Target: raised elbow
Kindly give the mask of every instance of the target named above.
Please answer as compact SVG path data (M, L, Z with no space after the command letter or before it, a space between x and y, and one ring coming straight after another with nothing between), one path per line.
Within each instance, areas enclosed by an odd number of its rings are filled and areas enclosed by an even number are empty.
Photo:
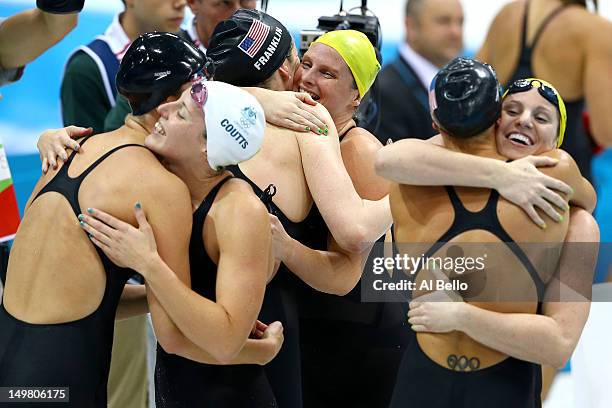
M361 225L357 224L353 224L345 234L341 237L336 238L334 235L334 237L341 248L348 252L353 254L357 254L362 252L365 245L366 234L365 227Z
M570 359L571 355L572 354L568 354L570 355L564 356L561 355L553 359L549 364L557 370L560 370L564 368Z
M351 290L353 288L350 288L346 285L338 285L337 287L331 288L332 289L327 292L330 294L338 296L344 296L348 294Z
M557 346L554 354L550 357L550 361L543 362L553 367L558 370L560 370L566 366L571 357L575 347L575 344L566 339L562 339Z
M385 178L387 177L387 172L388 168L386 158L385 160L385 155L383 151L384 147L383 149L380 149L376 155L376 157L374 165L375 171L378 176Z
M351 292L356 285L359 281L358 279L356 283L354 280L350 280L352 281L347 281L341 282L334 287L328 292L331 294L339 296L344 296Z

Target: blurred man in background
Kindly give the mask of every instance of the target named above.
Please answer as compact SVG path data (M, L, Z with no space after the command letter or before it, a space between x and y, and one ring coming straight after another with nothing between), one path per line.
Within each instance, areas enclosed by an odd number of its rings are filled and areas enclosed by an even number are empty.
M178 34L183 38L190 41L204 53L206 53L214 29L218 23L231 17L235 11L242 8L249 9L255 9L256 5L256 0L186 0L194 16L187 24L186 30L183 30ZM130 107L125 98L119 96L116 106L109 112L104 123L104 130L108 132L116 129L123 125L125 117L130 111Z
M125 7L124 11L117 14L105 33L87 45L79 47L68 60L61 86L61 97L62 115L64 124L92 127L95 133L102 133L106 115L115 104L117 93L114 82L121 59L132 41L141 34L153 31L178 32L184 18L186 0L122 0Z
M413 137L426 139L437 133L433 128L429 112L428 97L429 84L439 69L454 57L458 56L463 46L463 10L459 0L407 0L405 8L405 42L400 45L398 58L383 68L362 109L367 109L365 127L384 144L390 139L394 141Z
M194 16L187 27L186 30L192 42L205 53L215 27L218 23L231 17L235 11L242 8L247 9L256 9L256 0L187 0L189 6Z

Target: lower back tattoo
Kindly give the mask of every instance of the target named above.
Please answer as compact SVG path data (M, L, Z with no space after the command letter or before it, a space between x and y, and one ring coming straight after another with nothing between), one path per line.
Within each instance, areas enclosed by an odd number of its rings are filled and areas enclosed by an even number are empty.
M450 368L455 371L465 372L469 371L473 371L477 370L480 366L480 360L476 357L469 358L463 355L459 356L452 354L447 357L447 363Z

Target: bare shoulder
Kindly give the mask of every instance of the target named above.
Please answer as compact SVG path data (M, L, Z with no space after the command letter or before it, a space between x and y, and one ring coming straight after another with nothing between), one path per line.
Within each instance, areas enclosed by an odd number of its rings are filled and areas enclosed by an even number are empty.
M512 28L516 31L521 29L515 25L523 16L526 5L525 0L519 0L517 1L513 1L506 4L501 8L494 18L493 22L491 25L491 31L497 30L505 33L508 29Z
M523 15L526 5L526 0L519 0L513 1L508 3L504 5L496 15L496 19L498 19L501 21L505 21L505 19L511 18L516 16Z
M547 173L554 177L564 180L567 180L571 177L581 174L575 161L570 154L565 151L561 149L554 149L550 151L540 155L547 156L558 160L557 165L541 170L546 170Z
M237 245L243 245L240 250L245 251L249 248L263 244L271 237L271 228L268 214L265 206L255 194L249 184L243 180L236 178L232 178L223 185L213 203L208 216L215 221L215 233L220 252L224 252L223 248L230 251Z
M356 127L351 130L341 142L341 146L349 143L354 144L357 150L361 152L368 153L374 153L383 147L382 143L371 133L367 130L360 127Z
M445 146L444 139L441 134L437 134L426 140L425 142L439 146L443 147Z
M314 111L322 115L324 119L328 119L331 120L331 116L326 108L323 104L319 103L317 103L317 104L313 106Z
M561 149L554 149L547 152L542 153L541 155L543 156L547 156L559 160L559 164L570 165L575 165L575 162L571 155L567 152Z
M172 203L176 204L183 203L188 206L190 202L190 196L188 188L181 179L163 167L163 166L151 152L145 149L139 149L130 160L130 178L132 191L143 197L149 197L151 202L156 203L161 206L167 207L168 203ZM170 207L176 207L175 204Z
M170 189L182 189L186 190L184 183L176 176L163 167L154 154L143 145L128 146L113 154L111 158L116 159L117 163L113 163L110 175L111 177L126 178L129 182L132 189L137 190L147 190L154 187L157 188L161 186Z
M340 144L343 162L356 190L360 197L372 200L377 200L388 194L388 190L389 184L387 180L379 176L375 170L375 165L378 153L383 147L381 143L367 130L360 128L353 128L345 137Z
M270 123L266 123L266 132L273 133L280 136L288 140L296 139L301 135L306 134L304 133L298 132L282 127Z
M239 221L252 221L256 218L263 217L267 220L267 211L265 206L257 196L250 185L244 180L237 178L233 178L226 182L220 190L214 204L214 208L211 210L223 219L231 219Z
M612 41L609 40L612 38L612 22L598 15L589 12L581 8L575 11L576 15L576 20L580 25L584 34L584 38L583 39L590 52L601 53L610 53L612 49Z

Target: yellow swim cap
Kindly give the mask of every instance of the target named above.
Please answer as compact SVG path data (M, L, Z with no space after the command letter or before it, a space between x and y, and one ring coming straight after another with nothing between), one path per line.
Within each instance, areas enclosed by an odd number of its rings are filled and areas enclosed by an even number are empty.
M376 57L376 53L373 46L365 34L355 30L335 30L327 33L319 37L314 43L321 43L329 46L338 52L350 69L357 85L360 97L361 99L372 85L381 67Z
M557 139L557 148L559 148L563 142L567 121L567 114L564 102L558 91L549 82L536 78L527 78L523 79L519 79L513 82L504 93L503 98L510 94L527 91L533 88L537 88L540 95L554 106L556 107L559 113L560 120L559 127L559 131Z

